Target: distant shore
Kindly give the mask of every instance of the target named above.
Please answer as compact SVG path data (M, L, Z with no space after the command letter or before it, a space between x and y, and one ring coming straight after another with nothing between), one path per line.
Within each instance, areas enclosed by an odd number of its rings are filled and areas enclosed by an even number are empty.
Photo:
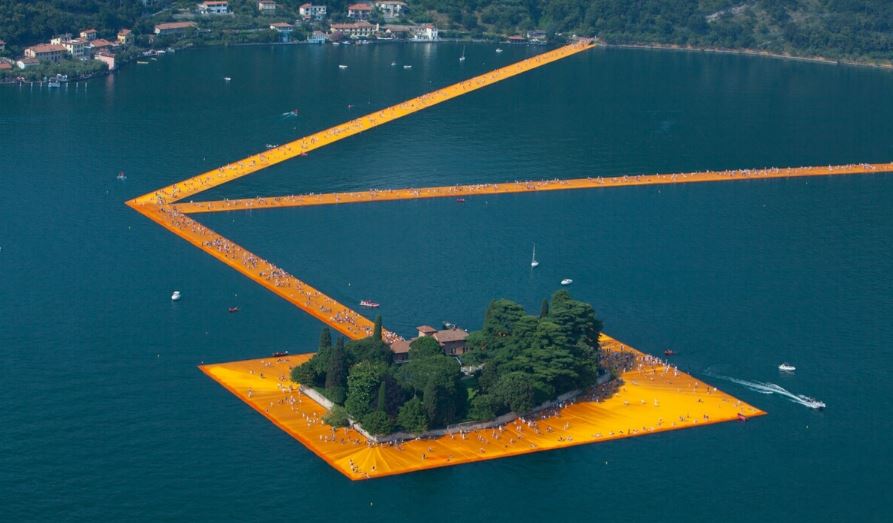
M831 65L842 65L873 68L887 70L893 70L893 62L878 62L831 58L817 55L812 56L773 52L754 49L741 49L714 47L706 47L688 46L676 44L661 44L657 43L645 44L613 44L600 41L600 45L610 48L618 48L664 50L742 55L816 63Z

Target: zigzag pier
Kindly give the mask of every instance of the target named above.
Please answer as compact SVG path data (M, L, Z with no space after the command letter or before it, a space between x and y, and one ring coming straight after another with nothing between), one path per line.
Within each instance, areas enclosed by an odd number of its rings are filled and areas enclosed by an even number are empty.
M307 359L309 355L205 365L200 369L350 479L364 479L473 462L741 419L766 414L661 361L603 335L602 344L607 351L629 351L635 356L636 366L622 375L624 381L614 395L604 398L584 398L556 409L540 419L513 422L495 430L491 428L452 432L439 438L388 445L375 444L353 429L334 429L320 420L325 409L302 394L289 379L289 369ZM893 163L662 174L396 189L214 201L176 203L194 195L481 88L592 48L592 41L582 40L369 114L132 199L127 204L150 219L351 339L359 339L372 334L372 322L347 306L187 216L192 213L420 199L686 183L865 174L893 172ZM399 336L386 330L384 336L389 342Z

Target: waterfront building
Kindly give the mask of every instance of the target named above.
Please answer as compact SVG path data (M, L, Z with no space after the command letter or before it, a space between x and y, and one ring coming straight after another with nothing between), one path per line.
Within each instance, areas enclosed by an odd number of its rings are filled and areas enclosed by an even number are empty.
M373 9L371 4L367 3L357 3L348 5L348 18L360 20L367 20L371 15Z
M338 34L352 38L371 38L378 30L378 26L370 23L362 19L361 21L353 23L341 23L331 24L330 33L334 35Z
M101 51L94 56L94 59L100 61L104 63L108 66L108 71L115 71L116 67L115 55L113 53L106 51Z
M401 1L394 1L389 0L385 1L375 2L375 6L382 15L385 20L393 20L401 17L407 11L407 4Z
M277 7L276 2L271 0L260 0L257 4L258 10L261 15L270 15L275 14Z
M62 60L67 50L63 45L57 44L41 44L24 49L24 57L36 60L40 62L58 62ZM29 62L28 65L35 65Z
M20 59L16 62L18 68L23 70L31 67L39 65L40 61L38 59L29 57L24 58Z
M278 22L270 24L270 29L275 31L279 34L280 42L286 43L291 40L291 36L294 30L294 25L283 22Z
M97 37L97 31L94 29L85 29L80 32L80 38L89 41L94 41Z
M393 355L393 359L395 363L402 363L408 361L408 355L410 348L410 343L404 340L400 339L395 341L390 344L390 349Z
M62 44L66 50L74 59L85 60L89 58L90 52L90 44L86 39L78 38L76 39L72 39L67 41Z
M319 21L323 20L326 16L327 12L327 7L324 5L313 5L310 3L304 3L299 8L299 14L305 21L312 19Z
M527 39L532 43L537 43L539 44L546 43L548 39L546 32L541 30L534 30L526 32Z
M223 15L229 13L227 1L212 1L208 0L201 3L197 4L198 13L204 15Z
M117 34L117 39L118 43L124 45L128 45L133 43L133 35L131 29L121 29Z
M164 23L155 25L154 29L154 33L159 36L176 35L183 34L195 30L197 26L194 22L172 22L170 23Z
M420 25L414 26L412 34L412 38L415 40L422 40L431 41L438 40L438 29L432 24L424 24Z
M465 350L465 344L468 337L468 332L455 326L445 329L439 330L427 325L417 327L418 336L408 341L397 340L390 345L395 361L405 361L406 357L402 354L408 354L410 344L418 338L426 337L430 337L437 341L445 355L456 356L463 354Z
M508 38L508 42L511 43L524 43L527 41L526 40L523 36L519 35L513 35Z
M307 38L307 42L313 44L324 44L327 40L325 32L320 31L313 31L311 35Z

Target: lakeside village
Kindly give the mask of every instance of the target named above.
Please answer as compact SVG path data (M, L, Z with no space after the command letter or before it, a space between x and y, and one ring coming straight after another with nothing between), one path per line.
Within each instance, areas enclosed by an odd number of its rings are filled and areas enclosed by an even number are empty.
M22 49L20 54L0 39L0 82L47 82L47 86L58 87L63 82L88 78L114 70L127 63L147 64L159 55L195 45L207 45L253 43L367 44L376 41L402 41L433 42L443 38L434 23L413 23L406 3L399 1L385 1L349 4L344 12L330 13L326 5L305 3L295 10L272 0L259 0L253 17L232 12L228 1L205 1L186 8L163 11L152 16L158 23L142 23L133 28L120 28L116 33L100 34L94 29L79 30L79 35L61 34L46 42L35 44ZM511 35L501 39L507 43L546 44L548 39L544 31L530 31L523 35Z
M519 304L503 299L493 301L487 309L481 331L469 333L451 324L439 329L420 325L416 337L407 341L393 335L382 337L381 317L376 318L374 332L370 337L347 342L341 337L334 344L328 327L323 329L318 351L311 359L292 369L291 378L301 386L302 393L329 410L323 421L333 427L353 426L377 442L394 442L412 438L464 433L469 430L501 426L521 416L545 416L577 397L592 399L606 398L619 388L619 375L634 366L633 354L601 351L598 341L602 326L590 304L575 300L563 289L544 302L538 316L529 315Z

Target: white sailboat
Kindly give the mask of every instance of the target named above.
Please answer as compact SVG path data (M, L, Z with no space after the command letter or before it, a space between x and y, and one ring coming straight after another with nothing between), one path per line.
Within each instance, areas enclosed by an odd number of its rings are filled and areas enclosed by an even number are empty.
M533 248L532 259L530 264L531 268L535 268L539 266L539 262L536 260L535 253L535 244L533 244Z
M465 46L463 46L462 53L462 54L459 59L460 62L464 62L466 60L465 51Z

